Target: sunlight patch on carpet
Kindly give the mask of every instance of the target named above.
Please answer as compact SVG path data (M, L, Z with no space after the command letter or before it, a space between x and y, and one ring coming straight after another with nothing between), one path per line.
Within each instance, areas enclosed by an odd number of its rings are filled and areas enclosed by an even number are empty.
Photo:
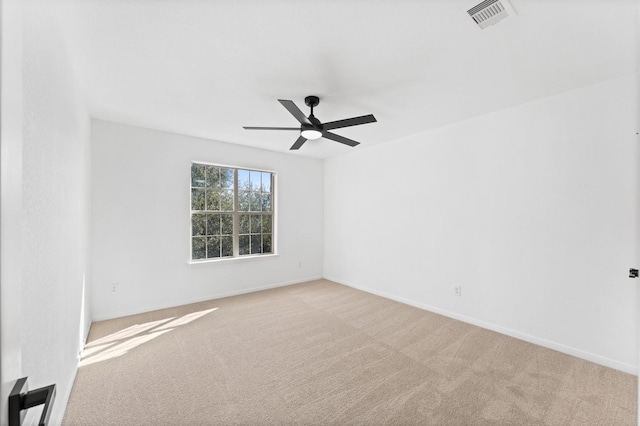
M126 354L133 349L177 328L190 323L218 309L218 308L209 309L190 313L177 318L172 317L131 326L91 342L86 345L83 351L80 363L80 368L93 364L120 357Z

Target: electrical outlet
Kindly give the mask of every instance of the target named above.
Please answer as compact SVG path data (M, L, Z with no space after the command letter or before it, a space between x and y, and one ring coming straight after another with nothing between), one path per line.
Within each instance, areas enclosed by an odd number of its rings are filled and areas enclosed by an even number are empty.
M461 296L461 286L455 286L454 289L454 294L457 296Z
M117 293L119 289L119 284L117 283L113 283L111 286L111 292L113 293Z

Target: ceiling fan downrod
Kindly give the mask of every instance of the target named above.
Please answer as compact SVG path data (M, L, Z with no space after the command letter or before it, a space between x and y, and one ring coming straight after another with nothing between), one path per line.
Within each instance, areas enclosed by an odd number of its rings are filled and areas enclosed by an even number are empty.
M311 109L311 113L310 116L314 116L313 111L315 106L319 105L319 97L315 96L309 96L305 97L305 104Z

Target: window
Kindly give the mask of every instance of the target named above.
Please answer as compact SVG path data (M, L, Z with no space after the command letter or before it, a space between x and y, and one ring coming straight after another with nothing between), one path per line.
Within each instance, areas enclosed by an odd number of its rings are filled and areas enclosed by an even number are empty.
M274 173L264 171L244 169L192 162L191 169L191 259L195 261L252 255L272 254L274 250L273 230L274 226Z

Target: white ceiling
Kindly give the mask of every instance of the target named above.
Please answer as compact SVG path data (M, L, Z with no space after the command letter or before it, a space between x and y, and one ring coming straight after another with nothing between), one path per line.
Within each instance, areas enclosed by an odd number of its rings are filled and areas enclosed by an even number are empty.
M295 155L327 158L418 133L429 129L637 71L636 63L638 3L634 0L511 0L517 15L481 31L465 11L481 0L274 0L266 1L234 0L71 0L59 3L60 19L91 117L288 153L297 136L296 132L243 130L242 126L296 126L297 122L276 100L291 99L308 115L303 97L314 94L322 98L314 114L323 122L374 113L379 122L334 131L363 143L354 149L325 139L307 142Z

